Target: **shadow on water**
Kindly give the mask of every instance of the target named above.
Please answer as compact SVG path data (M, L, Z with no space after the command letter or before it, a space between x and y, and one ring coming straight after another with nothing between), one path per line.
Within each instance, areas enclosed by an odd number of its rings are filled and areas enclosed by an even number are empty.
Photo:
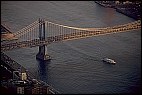
M50 64L50 61L37 60L38 64L38 69L39 79L47 83L48 81L48 64Z

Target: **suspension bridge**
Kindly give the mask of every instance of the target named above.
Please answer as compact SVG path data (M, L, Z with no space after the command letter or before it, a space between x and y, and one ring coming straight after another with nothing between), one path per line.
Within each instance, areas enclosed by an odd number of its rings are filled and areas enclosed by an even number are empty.
M130 31L133 30L142 28L141 27L141 22L140 20L124 24L120 25L112 26L113 27L97 28L84 28L72 27L64 25L58 24L45 20L39 19L26 27L16 32L12 33L3 34L1 35L2 39L1 44L1 51L6 51L14 49L30 47L34 47L39 46L39 50L40 52L44 52L45 50L45 46L54 42L57 42L71 40L85 38L94 36L110 34L115 33ZM45 53L40 53L40 55L45 55Z

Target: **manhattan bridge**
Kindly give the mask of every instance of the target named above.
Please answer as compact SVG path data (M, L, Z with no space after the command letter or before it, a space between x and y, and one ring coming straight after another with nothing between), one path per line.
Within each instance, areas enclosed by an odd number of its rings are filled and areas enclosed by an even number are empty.
M142 28L141 27L141 22L140 20L124 24L120 25L112 26L113 27L95 28L81 28L68 26L54 23L47 20L40 19L36 21L27 26L22 29L18 31L13 33L9 33L1 35L2 36L1 41L1 50L2 52L14 49L30 47L34 47L39 46L39 53L37 54L37 58L45 60L47 56L46 55L46 49L45 47L50 44L54 42L57 42L71 40L85 38L94 36L110 34L115 33L130 31L138 29Z
M51 22L47 20L40 19L36 21L18 31L13 33L10 32L1 34L1 60L3 61L13 69L18 71L21 66L15 61L3 53L6 51L7 51L15 49L30 47L34 47L38 46L39 48L38 54L36 56L37 59L44 60L49 60L51 59L47 52L46 47L48 45L55 42L65 41L77 39L85 38L89 37L105 35L115 33L130 31L138 29L141 29L141 22L140 20L124 24L110 27L98 28L81 28L68 26L55 23ZM54 89L51 88L53 87L50 87L51 92L58 92ZM28 72L28 75L32 76L32 74ZM25 72L26 72L26 69L23 68Z

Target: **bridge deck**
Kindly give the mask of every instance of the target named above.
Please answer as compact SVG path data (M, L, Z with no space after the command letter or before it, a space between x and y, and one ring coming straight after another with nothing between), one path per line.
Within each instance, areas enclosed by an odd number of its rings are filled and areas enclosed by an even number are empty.
M33 47L43 45L47 45L54 42L64 41L69 40L85 38L95 36L108 34L122 32L129 31L137 29L140 29L141 28L141 24L140 21L136 21L134 22L122 25L114 26L114 27L98 28L78 28L70 27L57 24L52 23L53 24L52 26L56 25L55 26L55 29L59 29L59 30L61 33L59 33L59 35L48 37L47 37L43 39L35 39L23 41L17 40L16 42L12 41L10 43L4 42L1 43L1 50L4 51L15 49L29 47ZM31 26L33 25L35 28L34 24L30 24L32 25L28 26L25 28L23 28L27 30L25 31L24 32L22 28L22 30L24 33L32 31ZM72 29L73 32L68 34L64 34L61 32L67 31L68 27L70 29ZM17 35L8 34L8 38L11 39L15 38L16 36ZM32 39L32 36L35 34L27 34L30 35ZM23 33L18 33L18 35L23 35ZM38 26L36 21L36 27ZM50 23L52 22L48 22L47 25ZM39 23L40 25L42 24L40 23ZM57 25L58 25L60 26L58 27ZM60 30L62 29L63 31ZM57 30L55 30L57 31L59 31ZM70 31L72 30L68 30Z

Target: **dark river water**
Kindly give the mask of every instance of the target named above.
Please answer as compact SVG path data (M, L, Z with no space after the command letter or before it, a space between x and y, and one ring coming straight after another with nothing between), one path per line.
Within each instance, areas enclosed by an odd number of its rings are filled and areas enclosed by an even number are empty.
M38 52L38 47L18 49L4 52L9 56L27 69L32 72L35 77L44 81L51 85L61 93L68 94L91 94L128 93L136 93L140 92L141 86L141 29L127 32L98 36L87 38L68 41L63 42L53 43L47 46L48 53L53 59L49 62L41 62L37 61L35 56ZM39 18L44 18L55 23L71 26L78 27L91 27L89 28L111 26L128 23L135 20L117 12L113 9L109 8L105 8L97 4L93 1L32 1L1 1L1 23L6 24L13 33L28 25L33 22ZM116 65L107 64L102 62L101 59L105 57L112 58L117 62Z

